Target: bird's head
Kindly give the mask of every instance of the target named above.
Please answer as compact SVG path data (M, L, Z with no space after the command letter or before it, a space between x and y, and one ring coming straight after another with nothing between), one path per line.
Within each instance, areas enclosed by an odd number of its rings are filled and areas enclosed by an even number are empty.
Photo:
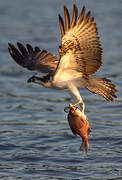
M33 77L29 78L27 82L30 83L35 83L43 86L47 88L51 88L51 84L50 77L49 75L41 77L35 76L31 76Z

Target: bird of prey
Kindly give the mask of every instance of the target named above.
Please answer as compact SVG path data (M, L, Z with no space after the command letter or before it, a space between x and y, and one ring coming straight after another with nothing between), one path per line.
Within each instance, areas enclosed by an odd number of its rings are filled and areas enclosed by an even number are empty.
M66 6L64 6L64 10L65 24L63 19L59 14L59 21L62 37L61 44L59 47L59 58L46 50L42 50L38 47L32 48L31 44L27 44L25 48L21 43L17 43L18 49L12 44L8 42L9 48L9 52L12 58L21 66L30 70L34 71L38 71L42 73L47 73L46 76L41 77L34 75L27 81L39 84L45 87L63 90L66 90L72 97L75 103L74 105L79 104L83 113L84 111L85 105L79 92L77 88L85 87L90 91L99 95L103 97L108 101L114 102L114 98L117 98L116 93L117 91L114 84L112 84L110 79L104 78L93 78L91 75L95 74L102 64L102 49L97 30L96 24L94 21L94 17L91 17L91 12L86 13L86 9L84 5L78 17L78 9L75 3L73 6L73 14L72 19L70 24L70 16L68 10Z

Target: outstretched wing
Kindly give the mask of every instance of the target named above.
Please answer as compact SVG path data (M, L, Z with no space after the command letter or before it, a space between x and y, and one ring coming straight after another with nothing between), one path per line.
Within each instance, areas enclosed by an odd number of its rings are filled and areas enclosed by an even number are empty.
M98 70L102 64L102 50L98 35L97 29L96 27L96 23L94 23L94 17L90 17L91 14L90 11L84 17L86 9L87 8L83 7L79 17L77 20L78 11L77 7L74 3L73 10L73 15L71 25L70 22L70 18L69 13L65 5L64 8L65 22L65 26L64 28L64 23L62 18L59 14L59 22L61 30L62 35L62 39L61 46L59 49L60 57L60 61L57 70L58 74L58 70L68 72L69 70L76 73L80 72L83 75L91 75L95 73Z
M57 56L54 55L45 50L40 50L40 48L39 47L35 47L34 50L30 44L28 44L27 43L26 48L20 43L19 42L17 43L18 49L12 44L8 43L9 47L9 52L11 56L16 62L18 64L21 66L30 70L34 70L41 71L43 73L45 73L54 72L56 68L58 61L58 60Z

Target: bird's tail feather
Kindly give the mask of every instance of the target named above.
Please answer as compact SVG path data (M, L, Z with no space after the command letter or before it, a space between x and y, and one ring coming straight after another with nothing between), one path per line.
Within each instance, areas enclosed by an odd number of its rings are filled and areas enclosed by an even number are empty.
M117 96L115 95L118 91L117 92L116 87L115 85L111 83L111 80L104 78L96 78L98 79L93 78L89 78L88 80L88 84L86 86L87 89L92 92L98 94L103 97L108 101L114 102L114 98L117 98Z

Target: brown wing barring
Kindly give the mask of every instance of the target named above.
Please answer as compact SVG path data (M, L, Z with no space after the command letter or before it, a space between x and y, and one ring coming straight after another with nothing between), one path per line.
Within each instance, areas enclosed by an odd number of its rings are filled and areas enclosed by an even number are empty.
M73 63L76 64L76 71L80 72L83 74L87 75L91 75L95 73L99 69L102 64L102 50L101 43L100 43L97 29L96 24L94 21L94 17L91 17L91 12L89 11L85 16L85 13L86 9L84 5L79 16L78 18L78 9L76 5L74 3L73 8L73 14L71 24L70 23L70 18L68 10L65 5L64 7L65 25L64 27L64 22L62 17L59 14L59 22L62 36L62 40L61 45L59 50L60 56L61 57L66 54L70 53L74 59Z

